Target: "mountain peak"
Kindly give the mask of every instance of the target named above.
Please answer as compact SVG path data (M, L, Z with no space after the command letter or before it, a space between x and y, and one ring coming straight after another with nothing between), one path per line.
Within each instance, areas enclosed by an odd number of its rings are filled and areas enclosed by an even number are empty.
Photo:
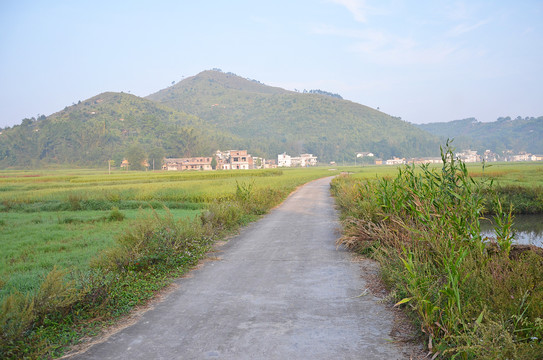
M212 70L205 70L194 76L184 79L176 84L148 96L147 98L154 101L164 101L164 98L172 97L176 94L202 91L204 89L208 92L221 92L227 90L233 90L243 92L263 94L271 94L290 93L287 90L277 87L268 86L256 80L242 77L230 72L225 73L217 69Z

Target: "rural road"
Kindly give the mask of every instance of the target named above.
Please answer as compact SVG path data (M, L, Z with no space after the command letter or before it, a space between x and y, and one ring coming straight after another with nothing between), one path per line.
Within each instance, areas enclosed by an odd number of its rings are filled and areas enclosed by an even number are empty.
M409 359L390 337L394 316L371 294L360 296L366 288L365 280L361 276L360 264L352 260L349 253L335 246L339 225L329 190L330 177L311 182L297 190L284 203L262 219L248 227L222 247L216 255L221 259L206 262L204 266L176 282L178 287L152 309L144 314L137 322L71 359L329 359Z

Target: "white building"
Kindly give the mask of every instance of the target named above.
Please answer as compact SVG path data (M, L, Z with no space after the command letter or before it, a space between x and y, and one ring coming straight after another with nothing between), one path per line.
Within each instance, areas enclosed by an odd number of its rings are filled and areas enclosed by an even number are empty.
M521 153L512 156L510 161L517 162L523 161L527 161L531 160L531 154L524 152L519 152Z
M280 167L291 167L292 165L292 161L291 156L285 153L278 155L278 159L277 166Z
M315 166L317 165L317 157L312 154L302 154L300 155L301 161L301 165L302 167Z
M466 163L472 163L481 161L481 156L477 155L477 151L473 150L465 150L465 151L458 153L455 154L456 158Z
M302 154L297 157L292 157L284 153L278 155L278 167L302 167L317 166L317 157L312 154Z
M386 160L386 165L400 165L405 164L405 160L406 159L402 158L393 157L393 159L390 159Z
M375 155L373 153L369 152L359 152L361 153L356 153L356 157L358 158L369 157L374 157Z

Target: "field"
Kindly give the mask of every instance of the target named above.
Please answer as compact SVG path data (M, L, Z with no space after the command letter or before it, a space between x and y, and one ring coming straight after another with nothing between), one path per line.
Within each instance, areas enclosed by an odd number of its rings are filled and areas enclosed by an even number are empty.
M333 174L326 169L311 169L198 173L178 172L117 172L110 174L91 170L34 172L28 171L0 172L0 246L2 250L0 257L0 299L14 289L27 293L36 290L44 276L56 265L62 268L75 268L81 271L87 270L90 259L104 249L113 244L117 236L139 219L150 216L152 207L161 215L164 205L175 218L194 217L210 202L233 199L236 191L236 183L254 184L255 189L270 187L289 192L297 186L315 178ZM110 221L109 217L113 208L117 208L124 216L124 221Z
M98 318L110 319L121 315L150 298L154 293L195 264L209 249L212 243L269 210L280 202L297 187L314 179L339 173L322 167L302 169L197 172L107 172L92 170L0 171L0 300L3 304L0 314L0 327L5 329L0 338L0 358L18 358L23 353L30 353L34 357L60 355L65 347L96 328L89 319Z
M543 186L543 162L500 162L496 163L486 163L484 169L481 163L470 163L466 164L469 175L474 178L487 178L491 179L497 184L503 186L511 185L530 186ZM397 174L398 166L383 166L368 165L356 167L339 167L340 170L351 173L353 177L357 178L372 179L385 177L394 178ZM443 166L440 164L432 164L429 168L439 169Z
M0 246L2 250L0 257L0 277L1 281L0 299L5 297L14 289L24 293L31 293L38 289L45 276L51 271L54 266L65 269L76 269L81 272L87 272L90 260L102 250L113 245L116 237L126 231L138 218L151 216L151 209L137 210L129 209L121 212L124 216L124 221L112 221L108 219L112 211L89 210L71 211L45 211L28 213L14 212L8 212L0 215L2 220L0 239ZM195 216L201 212L197 210L172 209L171 213L177 218ZM165 210L159 208L158 215L162 214Z
M510 163L502 162L500 163L488 163L484 166L480 163L473 163L465 164L469 175L476 180L492 184L484 189L486 209L486 214L492 214L496 205L497 194L503 207L507 209L512 205L514 214L543 214L543 162L520 162ZM377 179L384 178L389 180L395 178L399 167L395 166L365 166L363 167L339 167L344 172L348 172L354 179ZM428 167L435 170L440 170L443 165L433 164ZM414 171L420 174L421 170L418 166Z
M205 254L215 240L220 239L263 214L279 203L298 186L317 178L345 173L354 181L391 181L397 177L398 168L386 166L361 166L355 167L322 168L200 172L108 172L92 170L0 171L0 310L0 358L19 358L26 353L30 358L58 356L83 336L95 334L104 324L152 298L154 294L196 264ZM469 165L466 170L477 179L488 182L491 177L503 195L517 204L528 203L524 208L537 210L541 203L543 164L536 163L488 164L484 170L480 164ZM347 204L350 211L362 216L377 216L379 199L369 202L359 198L364 193L348 184L337 195L340 207ZM422 174L421 169L415 169L415 174ZM442 166L432 166L437 172Z

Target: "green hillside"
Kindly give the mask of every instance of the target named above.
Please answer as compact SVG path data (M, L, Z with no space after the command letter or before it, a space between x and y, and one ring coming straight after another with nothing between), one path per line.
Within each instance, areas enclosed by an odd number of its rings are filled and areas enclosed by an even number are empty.
M295 154L306 152L315 154L323 161L354 161L355 152L370 151L381 157L398 156L419 156L435 154L439 147L437 139L406 122L365 106L335 97L312 93L299 93L264 85L256 81L242 78L234 74L217 71L205 71L146 98L178 110L195 115L207 123L243 139L235 146L247 148L255 155L274 157L279 153L285 152Z
M130 94L109 92L101 94L72 106L50 116L23 120L22 124L3 130L0 136L0 166L5 167L13 166L22 167L50 165L54 164L74 166L105 166L110 159L114 159L118 166L129 150L139 150L152 157L203 155L217 149L219 143L232 142L232 136L222 136L210 126L204 126L197 117L185 114Z
M543 116L537 118L531 117L511 119L510 117L502 117L494 122L480 122L473 118L458 120L442 123L433 123L417 125L419 128L443 139L450 138L454 138L456 148L469 148L477 150L481 153L488 149L500 154L503 150L512 150L516 152L524 151L537 154L543 154Z
M155 159L160 161L163 156L170 157L209 155L218 149L246 149L255 156L274 158L280 153L286 152L290 154L313 153L323 162L334 161L354 161L356 152L370 151L385 159L391 156L421 156L435 154L439 148L437 139L410 124L365 106L341 99L339 95L320 90L299 93L265 85L253 80L244 79L234 74L217 71L206 71L143 99L130 94L107 92L75 104L47 117L42 116L38 119L24 119L21 124L0 131L0 168L52 166L106 166L108 160L114 160L117 167L125 157Z

